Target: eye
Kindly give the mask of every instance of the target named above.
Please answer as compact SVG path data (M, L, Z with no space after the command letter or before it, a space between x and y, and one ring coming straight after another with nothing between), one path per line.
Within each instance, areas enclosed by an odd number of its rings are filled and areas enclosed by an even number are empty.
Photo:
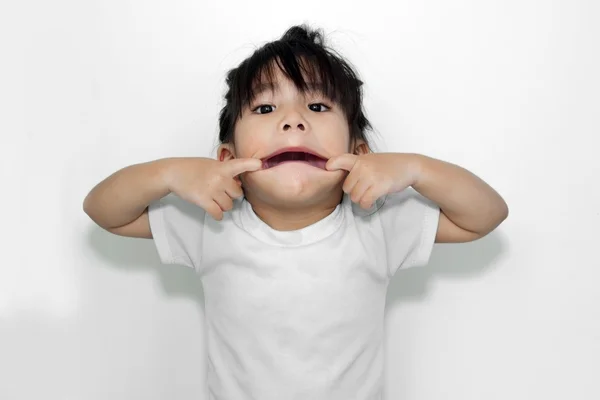
M256 107L251 111L258 114L266 114L272 112L275 107L271 105L268 105L264 104Z
M326 111L330 109L329 107L322 103L314 103L309 105L309 109L316 112L321 112Z

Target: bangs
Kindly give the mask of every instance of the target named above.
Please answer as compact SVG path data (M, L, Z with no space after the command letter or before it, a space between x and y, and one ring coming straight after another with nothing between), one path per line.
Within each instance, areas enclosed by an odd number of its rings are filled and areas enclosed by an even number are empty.
M303 94L310 93L317 93L326 97L333 102L337 102L340 97L340 93L336 90L335 79L332 73L330 65L322 60L320 62L316 57L296 56L292 55L291 57L274 57L254 66L249 66L248 74L245 76L240 88L240 105L244 107L252 103L257 95L264 91L275 91L278 72L281 72L285 77L291 81L299 92Z
M239 66L232 86L235 94L233 98L234 108L238 110L238 117L242 116L243 109L251 104L259 93L265 90L275 90L276 76L279 71L294 84L297 90L301 93L319 94L339 105L347 113L351 112L349 104L344 104L344 99L351 101L351 88L360 86L360 82L348 74L349 68L344 68L344 64L332 58L330 54L322 48L301 42L284 42L280 41L271 43L256 52L252 56Z
M254 51L254 53L228 72L226 77L227 91L224 97L226 104L221 110L219 118L219 139L223 144L233 141L236 122L242 117L244 109L252 103L261 91L276 91L277 77L281 75L289 80L303 96L316 94L322 96L339 107L345 115L350 129L351 138L366 140L366 130L370 128L370 124L363 110L362 101L362 82L350 64L332 49L325 46L322 33L304 26L293 26L285 32L281 39L267 43Z

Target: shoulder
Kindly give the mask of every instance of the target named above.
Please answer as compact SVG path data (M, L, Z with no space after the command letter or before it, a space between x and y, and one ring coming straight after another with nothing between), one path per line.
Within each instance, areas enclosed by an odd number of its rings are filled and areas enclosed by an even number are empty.
M388 194L385 198L379 211L383 213L403 212L407 212L409 213L420 210L425 211L431 210L432 211L439 211L439 207L433 202L419 193L411 187L410 187L400 192Z
M363 223L375 224L381 228L385 240L392 238L395 240L399 235L404 236L418 236L424 234L428 236L433 233L434 237L439 223L440 215L440 209L438 205L422 195L410 187L400 192L391 193L378 199L370 209L364 209L358 204L352 202L352 213L355 219L359 220Z
M179 217L185 217L193 219L203 219L205 212L201 207L184 200L174 194L170 194L150 204L148 212L157 214L162 213L176 214Z
M171 194L150 204L148 208L149 223L153 238L163 264L170 264L177 263L192 267L197 267L200 261L199 252L202 242L206 216L205 211L200 207L184 200L173 194Z
M424 230L437 230L440 212L439 206L410 187L401 192L395 193L387 195L378 211L381 216L383 224L388 226L389 230L410 229L416 232L420 232Z
M391 193L378 199L372 207L368 209L364 209L355 203L352 203L352 210L355 215L361 217L365 217L377 214L386 217L405 215L408 217L416 217L420 214L434 214L439 213L439 208L435 203L423 196L411 187L400 192Z
M148 213L151 231L155 238L157 234L172 234L186 236L191 232L197 231L204 225L206 213L201 207L186 201L173 194L170 194L150 204L148 208Z
M362 221L361 226L369 226L368 231L375 235L382 243L386 257L388 270L391 277L399 267L406 268L425 265L428 261L434 242L440 216L440 209L436 204L423 196L412 188L408 188L401 192L389 194L377 200L373 207L368 210L361 209L359 205L353 204L353 212L356 218Z

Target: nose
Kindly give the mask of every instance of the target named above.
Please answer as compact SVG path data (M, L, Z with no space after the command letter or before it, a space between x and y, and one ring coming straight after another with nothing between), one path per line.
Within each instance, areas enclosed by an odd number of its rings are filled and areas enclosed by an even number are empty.
M296 126L297 129L301 131L305 131L305 127L303 123L298 123ZM288 131L292 129L292 125L288 124L285 124L283 127L283 132Z
M308 127L307 121L303 117L298 111L290 111L285 117L282 122L282 126L281 127L283 132L288 132L296 130L301 131L306 131Z

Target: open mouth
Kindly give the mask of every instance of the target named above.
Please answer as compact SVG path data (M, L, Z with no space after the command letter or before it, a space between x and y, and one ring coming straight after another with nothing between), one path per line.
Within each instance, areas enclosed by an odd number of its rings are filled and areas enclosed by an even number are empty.
M263 160L263 168L267 169L272 168L281 164L286 163L292 162L303 163L325 170L325 166L327 162L327 160L317 155L306 152L300 151L284 151L286 152L279 153L272 156Z

